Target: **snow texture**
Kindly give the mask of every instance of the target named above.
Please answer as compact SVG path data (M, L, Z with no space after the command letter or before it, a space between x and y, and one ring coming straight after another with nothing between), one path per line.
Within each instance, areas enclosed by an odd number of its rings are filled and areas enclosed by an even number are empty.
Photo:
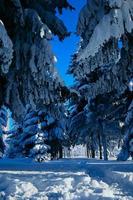
M43 164L39 164L35 163L30 160L25 160L21 159L15 160L0 160L0 200L19 200L17 199L25 200L89 200L133 200L133 165L131 161L123 162L110 161L108 162L94 160L82 159L66 159L57 161L53 161L47 162Z

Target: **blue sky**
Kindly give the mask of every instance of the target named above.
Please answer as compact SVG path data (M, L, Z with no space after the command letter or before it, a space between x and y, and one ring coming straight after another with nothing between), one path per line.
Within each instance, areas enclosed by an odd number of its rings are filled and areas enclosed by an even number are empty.
M75 33L76 31L76 27L78 19L79 13L81 9L85 4L86 0L69 0L69 4L70 2L76 9L75 11L63 10L63 15L59 16L64 22L69 31L72 32L71 36L67 38L62 42L59 41L57 37L54 37L52 41L52 46L54 53L56 56L58 61L56 65L56 66L61 77L64 80L65 84L69 86L72 85L73 81L73 77L69 75L66 74L71 58L71 56L76 50L78 46L79 38L80 37L77 37Z

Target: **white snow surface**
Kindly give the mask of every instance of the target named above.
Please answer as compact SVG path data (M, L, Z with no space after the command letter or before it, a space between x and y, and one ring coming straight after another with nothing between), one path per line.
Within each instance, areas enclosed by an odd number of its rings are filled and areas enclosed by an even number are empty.
M50 161L43 163L35 163L34 161L27 159L16 159L12 160L8 159L0 159L0 200L133 200L133 162L131 161L124 162L110 161L100 161L95 159L91 160L83 158L78 158L76 159L65 159L54 161Z

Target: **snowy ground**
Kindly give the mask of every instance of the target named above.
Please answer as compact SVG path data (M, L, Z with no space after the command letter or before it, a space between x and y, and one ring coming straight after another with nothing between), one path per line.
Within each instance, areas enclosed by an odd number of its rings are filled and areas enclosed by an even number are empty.
M122 162L110 161L107 162L94 160L82 159L77 159L65 159L57 161L51 161L41 164L35 163L30 160L0 160L0 200L133 200L133 161Z

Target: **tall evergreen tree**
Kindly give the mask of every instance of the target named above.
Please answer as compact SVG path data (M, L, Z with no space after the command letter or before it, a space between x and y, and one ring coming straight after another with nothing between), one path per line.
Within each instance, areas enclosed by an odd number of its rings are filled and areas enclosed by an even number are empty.
M51 154L51 159L63 158L63 145L67 145L65 144L66 136L66 118L64 106L62 103L57 103L59 104L52 104L40 110L42 111L38 112L40 122L41 130L45 132L47 132L48 137L47 138L47 142L46 142L50 147L49 153Z
M11 40L8 35L6 30L2 21L0 21L0 107L4 104L5 90L6 77L6 73L9 72L9 68L12 60L13 52L13 48L12 48L13 46Z
M13 130L9 131L8 133L8 137L7 141L8 145L7 156L12 158L15 157L30 157L38 161L42 161L48 158L55 159L64 157L63 156L63 145L65 145L64 140L66 139L65 130L65 124L66 122L64 108L63 104L58 105L52 104L44 107L39 110L33 111L32 107L29 105L27 105L26 113L22 122L22 124L16 125Z
M118 160L124 161L128 159L131 156L133 159L133 131L132 127L133 117L133 99L128 109L127 115L125 121L125 127L126 125L125 132L125 137L124 137L122 149L118 156Z
M19 157L17 156L23 157L27 157L32 158L38 161L42 161L46 159L48 155L47 152L49 150L49 146L44 142L46 141L48 136L46 131L42 131L40 127L39 126L39 117L37 112L32 109L30 105L27 105L26 108L26 113L23 120L21 125L14 127L14 129L8 132L8 140L7 140L9 147L7 154L8 157Z
M6 104L10 106L10 108L17 120L21 120L21 118L25 112L25 105L29 103L35 110L35 107L43 104L47 105L54 102L56 103L62 99L62 92L64 85L60 79L56 70L54 66L55 59L50 46L49 41L52 37L52 33L58 36L61 41L63 39L70 34L69 33L66 28L64 24L56 15L56 10L57 8L61 14L63 8L68 8L73 9L73 7L65 0L61 2L57 1L46 1L37 0L31 1L12 0L8 1L2 0L0 2L0 18L3 22L10 37L13 44L14 55L12 59L12 64L9 72L6 77L4 85L6 95L4 96L2 104Z
M22 138L23 130L22 125L14 124L9 132L8 130L7 133L7 137L6 142L7 146L6 151L5 153L6 157L11 158L21 157L23 156L23 152L21 151L23 151L20 141L21 136Z
M13 114L13 118L20 124L22 124L24 117L27 112L26 105L30 104L33 111L39 109L43 107L49 107L50 104L55 104L57 105L64 100L66 93L63 92L67 90L63 83L60 79L54 65L56 59L52 52L50 44L50 40L52 39L52 34L57 35L61 41L70 34L62 21L56 16L57 8L60 14L62 13L63 8L75 9L65 0L61 1L55 0L57 1L51 0L50 1L44 0L35 1L27 0L10 0L8 1L4 0L0 0L0 18L3 22L0 22L0 41L0 59L1 65L0 72L0 104L5 105L9 107ZM21 131L17 129L15 131L18 138L18 135ZM5 75L1 74L4 71L9 72ZM22 132L23 134L23 126L22 128ZM1 47L2 42L2 49Z
M95 120L91 122L94 127L96 123L100 132L100 136L102 139L102 143L104 151L104 159L107 159L107 142L108 136L113 135L117 128L118 137L121 133L120 121L123 124L129 103L129 99L130 93L128 89L128 84L132 76L132 65L133 61L132 50L132 40L133 36L132 32L133 28L133 3L131 0L123 1L99 1L95 0L93 1L88 1L81 11L77 28L77 32L82 38L78 52L74 55L72 59L72 63L68 72L73 74L77 81L76 88L80 94L81 97L87 102L85 106L88 105L88 116L92 118L95 116ZM94 115L89 115L90 110ZM94 131L93 134L95 135L97 131Z

